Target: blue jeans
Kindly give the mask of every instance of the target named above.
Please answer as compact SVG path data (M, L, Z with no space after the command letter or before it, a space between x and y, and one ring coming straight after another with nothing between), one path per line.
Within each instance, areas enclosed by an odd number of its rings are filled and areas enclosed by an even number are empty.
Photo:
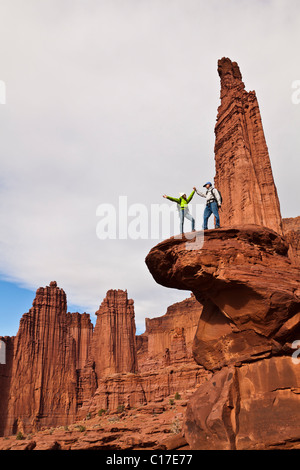
M195 220L189 212L183 209L180 209L180 233L183 233L184 218L186 218L190 220L192 224L192 230L196 229L195 228Z
M220 220L219 215L217 202L214 201L206 205L204 212L204 217L203 228L204 230L208 228L208 220L212 213L216 218L215 225L216 223L215 228L219 228L220 226Z

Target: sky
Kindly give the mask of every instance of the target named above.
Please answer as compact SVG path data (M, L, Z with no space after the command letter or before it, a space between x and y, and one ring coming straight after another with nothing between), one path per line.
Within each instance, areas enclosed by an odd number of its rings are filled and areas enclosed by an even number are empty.
M145 256L162 238L146 237L142 239L98 238L99 208L110 203L118 217L120 196L126 198L129 210L124 223L132 221L137 207L145 207L149 214L153 204L162 204L164 192L175 197L180 192L188 192L214 178L214 129L220 98L220 85L217 70L217 60L225 56L238 62L247 91L256 90L283 218L299 216L299 192L300 106L293 97L295 83L299 79L300 1L294 0L73 0L0 0L0 82L5 85L5 103L0 105L1 138L0 144L0 336L16 335L21 315L30 309L37 287L48 285L53 280L66 291L69 311L89 312L94 323L96 311L109 289L127 289L129 298L134 299L137 330L140 334L144 329L145 318L164 314L168 306L189 296L189 292L164 288L155 283L144 262ZM197 195L190 204L194 212L201 202ZM196 228L201 228L201 217L197 216ZM172 235L177 228L172 226L168 235Z

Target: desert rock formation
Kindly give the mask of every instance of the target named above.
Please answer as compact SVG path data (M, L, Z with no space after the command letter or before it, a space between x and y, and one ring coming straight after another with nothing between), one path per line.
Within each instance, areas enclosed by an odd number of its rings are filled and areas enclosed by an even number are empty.
M121 291L109 290L107 294L96 314L97 318L96 324L91 345L91 355L95 364L95 370L98 377L105 377L113 374L130 372L135 373L137 369L136 342L135 335L136 331L135 326L133 299L128 299L126 291Z
M218 70L221 80L221 100L215 130L216 137L215 148L216 173L215 184L221 191L224 202L222 213L221 229L204 231L204 240L195 232L194 239L173 237L160 243L149 252L146 263L156 282L167 287L192 291L203 307L194 340L193 353L197 363L212 372L212 376L200 386L188 403L184 429L186 439L192 449L277 449L300 448L299 410L300 406L300 365L293 360L294 342L300 335L299 218L281 220L280 210L255 92L246 93L238 65L225 57L218 63Z
M172 238L159 244L151 250L146 259L147 265L155 280L162 285L179 289L191 289L199 301L204 304L194 341L193 351L196 362L214 373L210 380L200 387L188 405L185 426L186 438L192 448L203 449L211 448L238 449L286 447L300 441L299 417L300 397L300 368L292 362L292 343L300 335L300 275L298 267L292 263L288 256L289 245L278 233L260 226L251 225L226 229L210 230L206 232L204 244L200 250L185 249L186 241Z
M300 216L293 218L283 218L283 225L284 235L289 244L289 255L291 260L296 264L300 265Z
M254 91L246 92L239 66L227 58L223 58L217 62L221 85L221 103L218 109L217 121L215 127L215 164L216 168L215 185L221 192L223 199L222 226L229 226L243 224L254 224L263 225L282 234L282 226L279 201L274 181L257 98Z
M13 342L13 356L11 360L11 376L9 388L5 434L14 434L18 429L26 432L41 425L47 426L56 423L67 424L76 418L76 387L77 383L75 342L68 327L69 320L66 311L66 296L63 290L57 287L56 282L51 282L49 287L38 289L31 309L21 319L18 333Z
M126 291L109 290L97 313L97 321L94 329L88 314L67 313L66 295L53 280L48 287L38 289L32 308L22 317L16 338L1 338L6 344L6 364L0 364L0 436L41 430L33 437L16 444L15 437L0 441L0 449L68 449L180 448L188 445L193 449L277 449L300 448L300 365L292 360L294 341L300 339L300 289L299 256L300 224L299 217L281 220L279 203L255 92L246 92L238 64L224 57L217 63L221 83L221 99L215 130L216 187L221 190L224 203L221 219L222 229L204 231L204 239L196 232L193 239L173 237L154 246L146 257L146 263L155 281L163 286L193 292L190 298L169 307L165 315L146 320L146 332L136 337L133 300L129 299ZM183 430L165 441L163 435L171 432L169 419L174 419L175 428L184 423ZM88 428L83 436L74 423L77 419ZM55 435L40 428L56 426ZM59 430L59 425L71 425L67 431ZM185 396L174 405L173 397Z
M202 306L193 296L183 301L170 306L166 314L160 317L146 320L146 331L141 335L134 337L135 331L133 301L127 298L127 293L121 290L108 292L97 313L97 320L93 337L90 356L87 362L86 373L96 370L97 386L91 394L87 395L77 416L83 417L90 412L93 416L100 409L108 410L129 409L138 406L159 403L166 397L192 389L210 377L211 373L195 363L192 353L193 340L202 310ZM115 359L114 366L104 367L109 359L103 358L107 349ZM123 341L126 346L124 352L127 360L122 362L122 348L118 350L110 345L119 344ZM124 338L124 323L128 328ZM103 348L103 336L108 337ZM97 361L102 364L97 367ZM119 316L122 320L116 321ZM115 367L116 360L119 366Z
M0 410L1 424L0 435L35 432L44 427L65 426L87 416L96 416L99 410L107 410L111 412L159 403L167 397L190 390L209 378L211 374L195 363L192 353L192 346L202 307L193 296L168 308L167 313L161 317L147 320L145 333L136 337L134 306L133 300L128 298L126 290L109 290L96 314L97 318L94 329L88 313L67 313L67 301L65 292L53 281L48 287L38 289L31 309L21 318L19 330L16 337L0 338L6 345L6 364L0 364L0 385L1 399Z

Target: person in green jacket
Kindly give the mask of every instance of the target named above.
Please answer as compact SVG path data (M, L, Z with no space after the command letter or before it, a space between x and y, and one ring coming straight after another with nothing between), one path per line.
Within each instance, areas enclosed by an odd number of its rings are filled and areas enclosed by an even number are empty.
M192 225L192 231L195 231L195 220L192 216L189 211L188 204L192 199L195 193L194 189L188 198L187 199L186 193L179 193L179 198L176 198L168 196L164 194L163 197L169 199L169 200L177 203L180 219L180 233L183 234L184 218L186 218L190 220Z

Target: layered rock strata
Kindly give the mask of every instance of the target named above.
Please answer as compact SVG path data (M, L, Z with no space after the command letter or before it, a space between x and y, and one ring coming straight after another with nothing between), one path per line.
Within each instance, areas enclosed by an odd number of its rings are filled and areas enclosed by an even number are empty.
M4 435L7 418L7 407L9 399L10 391L10 386L12 374L13 353L14 349L14 337L7 337L0 337L2 351L1 351L0 372L0 436Z
M127 299L127 293L122 291L109 291L98 312L96 325L91 350L91 355L97 375L97 387L93 394L85 400L82 407L79 411L79 416L84 417L87 413L95 414L99 409L107 410L128 409L153 402L159 402L168 396L192 389L209 378L211 374L195 363L192 354L192 345L202 307L193 296L169 307L166 314L160 317L146 320L146 332L136 337L134 341L132 335L135 331L134 320L133 301ZM132 354L123 353L128 356L127 362L121 363L122 347L116 356L119 360L119 367L105 367L106 360L103 361L102 369L98 368L96 361L102 358L101 352L102 337L109 336L109 345L120 342L124 331L124 319L116 323L116 320L108 320L107 316L115 317L125 315L127 310L127 320L131 326L126 334L128 351L132 350ZM110 348L112 358L115 350ZM90 370L92 363L88 362ZM105 328L101 327L104 321Z
M95 364L95 370L97 377L105 377L116 373L137 372L136 336L135 317L134 313L133 300L128 298L127 291L117 290L109 290L99 309L96 313L97 319L92 341L91 346L90 354Z
M285 238L289 244L289 254L290 258L294 264L300 265L300 216L293 218L284 218L282 222L283 222L283 229Z
M215 185L221 192L224 201L221 216L222 227L242 224L256 224L265 226L277 232L282 233L280 206L271 166L268 150L266 142L257 98L254 91L246 92L238 64L227 58L223 58L218 61L218 72L220 77L221 87L220 97L221 103L218 109L217 121L215 127L215 164L216 168Z
M15 434L20 431L24 434L46 427L70 424L78 418L97 413L101 409L109 410L126 409L159 401L167 397L194 388L211 375L195 362L192 356L192 345L202 308L193 296L168 308L167 314L155 319L147 319L146 330L142 335L136 336L133 300L129 299L125 290L109 290L97 313L97 318L94 330L89 314L67 313L67 304L65 292L53 281L48 287L38 289L31 309L22 317L16 338L1 338L6 347L6 364L0 364L0 389L1 397L0 410L1 424L0 435Z
M77 385L76 366L76 345L68 327L66 295L63 290L58 288L55 282L51 282L49 287L38 289L31 309L21 319L18 333L14 340L11 374L5 429L5 434L12 434L18 431L27 432L42 426L52 425L56 423L67 424L76 418L76 389Z
M201 385L188 406L185 424L186 438L193 449L236 449L297 447L300 443L300 430L298 425L300 398L300 367L292 361L293 342L300 337L300 269L292 263L288 255L289 245L281 235L261 226L249 225L237 227L206 231L202 249L190 250L191 240L171 238L159 244L151 250L146 259L146 263L155 280L162 285L179 289L190 289L202 304L203 308L194 341L193 352L196 362L214 373L206 384Z
M139 371L140 373L154 370L158 367L166 367L175 364L181 364L194 363L192 355L192 346L194 337L202 310L202 306L193 296L168 307L166 314L160 317L152 318L146 318L145 322L146 326L145 332L137 337L137 347Z

